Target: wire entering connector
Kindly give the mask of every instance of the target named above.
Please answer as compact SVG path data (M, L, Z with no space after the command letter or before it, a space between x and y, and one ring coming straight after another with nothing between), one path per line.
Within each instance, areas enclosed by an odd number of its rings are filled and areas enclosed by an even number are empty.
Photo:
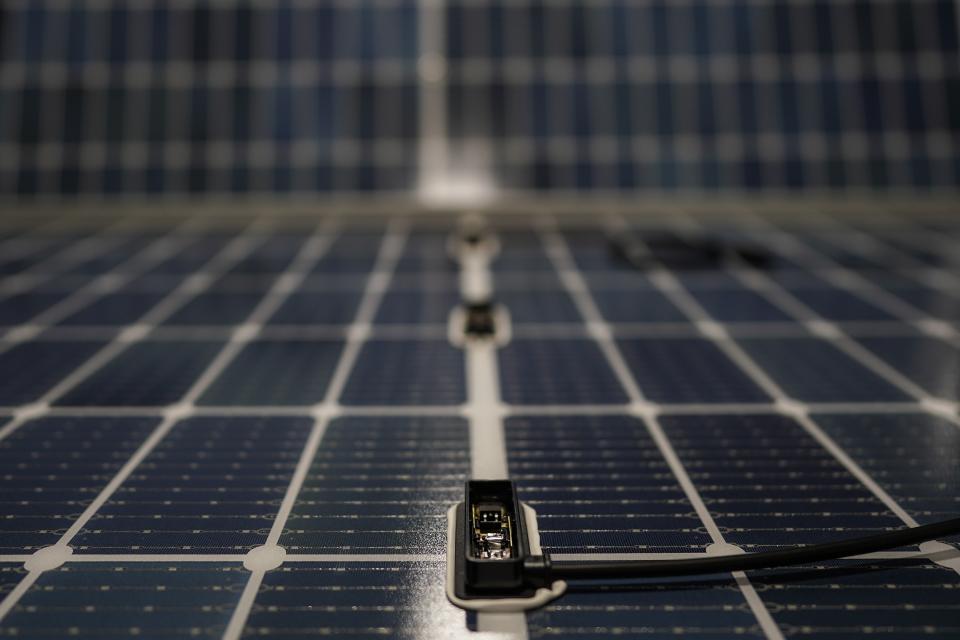
M571 562L552 563L548 554L530 554L520 504L514 484L507 480L471 481L467 483L465 501L460 510L462 521L459 528L458 553L465 564L465 570L458 573L462 578L458 595L465 597L507 598L534 592L562 580L582 580L605 581L686 576L777 568L840 559L912 545L960 533L960 518L894 530L870 536L844 539L815 545L805 545L765 552L666 560Z

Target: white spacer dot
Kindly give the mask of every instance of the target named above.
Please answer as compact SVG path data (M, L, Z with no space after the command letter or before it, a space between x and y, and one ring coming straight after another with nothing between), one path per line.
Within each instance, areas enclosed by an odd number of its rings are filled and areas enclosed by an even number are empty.
M832 323L822 320L810 320L805 323L806 328L813 334L820 337L830 339L836 339L842 337L842 332Z
M30 420L44 415L49 411L50 407L47 403L38 402L36 403L22 406L14 412L15 417L23 421Z
M648 274L648 277L653 284L660 289L666 291L675 291L679 289L677 283L673 280L669 274L662 272L655 272Z
M654 403L645 401L635 401L630 404L630 412L634 415L646 418L653 418L657 416L660 410L658 406Z
M194 412L194 406L189 403L182 403L168 406L164 411L165 418L173 420L180 420L191 416Z
M318 404L313 406L310 412L312 417L316 420L325 419L331 420L340 416L343 412L342 407L338 404Z
M288 273L281 276L274 285L274 290L279 293L289 293L295 290L299 285L301 278L298 274Z
M788 399L778 399L774 404L777 411L782 414L790 416L800 416L807 413L807 407L802 403Z
M723 340L728 339L729 335L727 331L718 323L710 320L702 320L696 322L696 326L699 332L704 336L712 340Z
M931 413L953 417L959 409L957 403L937 398L928 397L920 399L919 403L923 409Z
M274 544L267 544L251 549L246 555L243 564L246 569L250 571L267 571L280 567L286 557L286 551L284 548Z
M367 340L371 332L371 327L367 324L360 324L349 327L347 331L347 340L353 342L361 342Z
M918 328L928 335L944 339L950 339L956 336L956 332L948 323L933 319L918 320L915 324Z
M117 340L121 342L136 342L145 338L151 330L151 326L144 324L134 324L126 328L118 335Z
M587 325L587 331L591 338L598 341L608 341L612 340L612 333L607 325L601 322L589 322Z
M42 327L39 325L26 324L12 329L4 335L4 341L9 342L23 342L31 340L42 331Z
M745 553L744 549L736 545L728 543L713 543L709 545L705 549L707 555L712 556L741 555Z
M107 274L100 277L97 281L95 286L98 292L105 293L113 291L117 289L126 281L125 277L114 274Z
M230 338L231 342L248 342L254 339L261 329L261 325L254 323L246 323L237 327L233 332Z
M918 547L922 553L931 555L929 559L934 563L960 572L960 552L953 546L937 541L929 541L921 543Z
M182 285L183 290L190 293L194 293L202 290L208 287L213 282L213 278L211 275L204 273L198 273L190 276Z
M46 571L55 569L60 567L70 558L73 553L73 549L66 545L58 544L42 548L33 553L24 563L24 568L28 571Z
M367 290L374 292L380 292L385 291L389 283L389 276L385 273L378 272L373 274L369 279L367 285Z

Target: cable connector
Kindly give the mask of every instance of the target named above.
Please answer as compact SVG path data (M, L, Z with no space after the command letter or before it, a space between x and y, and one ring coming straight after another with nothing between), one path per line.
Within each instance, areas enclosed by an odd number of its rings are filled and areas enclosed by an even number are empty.
M467 481L463 513L462 553L466 569L466 585L471 591L478 592L498 591L508 593L522 591L524 587L524 564L529 554L525 523L514 485L509 480Z
M448 544L447 597L456 605L468 610L505 612L535 609L560 596L566 588L566 582L548 579L551 565L549 556L541 553L534 509L520 502L514 484L507 480L473 480L466 483L465 500L448 510Z
M560 595L565 587L564 580L590 580L611 581L664 578L777 568L840 559L912 545L960 533L960 518L893 530L874 535L762 552L665 560L565 562L554 564L548 554L541 553L538 544L532 554L527 535L527 522L514 485L508 480L468 481L464 502L456 506L456 528L450 528L455 566L449 575L455 581L452 599L467 609L470 599L525 599L533 600L537 593L544 594L547 600Z

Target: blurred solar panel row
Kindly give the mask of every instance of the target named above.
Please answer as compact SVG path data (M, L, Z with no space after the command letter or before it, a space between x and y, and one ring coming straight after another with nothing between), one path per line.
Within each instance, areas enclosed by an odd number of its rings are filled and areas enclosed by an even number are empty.
M4 6L0 83L0 187L6 195L253 193L400 191L416 188L421 174L419 140L433 137L450 143L446 169L478 173L506 189L610 191L896 189L950 189L960 184L960 72L956 4L950 0L864 0L859 2L712 0L577 1L455 0L425 4L407 0L253 2L245 0L163 3L104 1L21 0ZM441 117L425 115L430 92L439 92ZM427 11L442 11L437 21L423 18Z

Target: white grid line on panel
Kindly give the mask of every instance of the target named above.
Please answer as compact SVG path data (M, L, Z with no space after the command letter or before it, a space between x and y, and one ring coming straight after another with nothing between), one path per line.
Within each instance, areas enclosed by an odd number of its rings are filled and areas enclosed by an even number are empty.
M956 415L959 408L956 402L934 397L904 375L871 353L850 337L839 324L826 321L777 283L764 275L754 268L750 273L749 280L762 283L763 287L756 289L760 294L769 294L775 291L776 299L772 295L768 295L769 301L776 305L778 300L782 302L790 301L790 305L793 310L803 310L805 316L816 320L822 331L813 333L830 342L854 360L916 400L924 411L946 419L960 427L960 418ZM800 244L790 236L771 226L769 228L778 240L779 244L796 248L791 254L795 259L816 265L824 262L834 264L832 260ZM846 279L860 279L856 274L839 266L833 266L846 274ZM929 325L923 324L918 327L924 329ZM783 308L790 314L791 309ZM836 284L842 287L842 281ZM757 223L762 221L756 217ZM925 333L930 334L929 329Z
M836 228L849 238L855 238L855 242L843 246L864 255L871 255L876 257L895 256L898 261L911 265L911 268L898 270L898 272L909 276L914 280L933 289L947 293L956 292L960 284L960 277L946 268L927 264L887 241L875 237L862 232L851 225L842 225L836 220ZM931 244L940 247L940 251L945 257L950 250L948 239L932 233L926 233L923 240L917 239L911 234L905 234L899 239L919 248L929 249Z
M241 636L266 571L284 562L285 551L277 544L330 421L340 410L338 400L364 343L368 338L370 325L389 283L405 242L409 226L399 218L392 223L382 242L375 266L367 280L363 296L347 335L347 340L333 373L323 401L314 407L314 423L264 545L254 549L246 557L250 575L223 635L224 640L236 640ZM270 557L267 563L258 562L256 555Z
M71 217L55 216L48 218L41 218L35 226L24 225L18 221L11 221L9 229L15 233L14 237L4 240L0 244L0 254L7 260L25 258L45 250L59 237L56 232L62 229L63 221L72 221Z
M692 403L684 404L643 402L643 410L666 415L761 414L781 413L784 405L775 403ZM334 412L336 416L441 417L461 417L469 409L464 405L365 405L361 406L338 406ZM635 403L611 404L500 405L503 417L537 415L629 415L639 408ZM890 414L923 413L925 409L917 402L807 402L799 405L811 413L857 413ZM192 408L191 415L218 416L238 416L254 414L268 416L306 416L324 411L315 405L202 405ZM157 416L164 414L166 406L146 406L128 407L106 406L58 407L54 406L45 411L44 416L98 416L102 417ZM28 411L28 405L19 407L0 407L0 413L15 414Z
M852 475L896 516L908 526L913 527L918 526L918 522L817 424L810 416L811 407L789 397L776 384L771 382L770 390L780 406L781 412L797 421L805 431L827 451ZM746 284L760 282L765 286L753 289L763 295L775 292L777 295L766 295L767 300L776 306L779 300L791 300L784 310L790 312L790 307L803 309L806 315L816 315L813 311L808 309L775 282L756 270L752 270ZM930 410L930 405L921 401L915 407L923 412L946 419L955 425L960 424L960 418L956 414ZM888 380L883 374L884 370L871 366L871 359L864 360L853 356L857 351L843 351L875 373ZM831 343L836 344L837 336L853 343L849 337L844 336L838 328ZM751 367L762 371L750 358L737 347L745 359L751 363ZM745 369L746 374L751 372Z
M0 299L22 292L57 277L64 270L85 260L105 253L121 242L122 238L113 232L122 230L125 225L122 220L115 220L100 228L92 235L57 251L10 278L5 278L0 287Z
M186 296L197 294L253 248L262 230L261 225L252 225L247 231L236 238L202 268L194 273L142 316L138 322L117 333L115 337L33 403L12 408L13 420L0 428L0 440L6 437L26 421L48 414L54 410L51 404L60 397L132 344L144 338L160 322L182 304Z
M553 265L591 330L592 337L604 353L635 407L632 413L643 421L649 434L658 448L713 541L708 550L718 553L729 553L739 547L728 544L679 458L658 422L656 416L644 402L642 394L615 343L567 247L564 239L551 224L551 220L546 220L540 229L542 241ZM770 640L783 640L783 634L756 592L748 577L742 572L732 572L732 576L766 638Z
M119 290L127 283L186 246L194 238L189 231L191 227L197 226L197 219L181 225L179 229L173 231L152 242L138 253L113 268L109 272L97 276L61 300L20 325L12 327L0 338L0 353L9 349L18 343L30 340L72 314L104 296Z
M909 264L914 268L897 270L898 274L906 275L920 284L946 295L956 295L960 288L960 278L946 267L939 267L927 264L912 256L905 250L889 242L863 232L849 224L844 224L835 217L822 213L818 216L828 222L830 233L823 238L837 247L839 238L845 238L842 248L868 258L894 257L898 264ZM842 281L842 287L851 291L859 291L863 288L872 292L872 301L880 307L885 300L890 312L912 322L924 333L960 344L960 332L948 322L934 317L892 293L888 292L849 269L829 269L842 275L830 281ZM947 261L953 256L949 239L931 232L923 232L922 240L912 230L899 238L918 248L927 250L933 248ZM816 250L813 256L817 262L835 262ZM803 250L809 255L811 250L804 244Z
M793 237L778 232L777 237L782 250L809 268L812 273L829 273L832 277L828 280L831 284L871 303L907 324L913 325L928 335L934 335L940 337L957 338L957 331L948 324L930 316L848 268L839 265L824 253ZM848 230L844 228L841 232L847 237ZM851 243L855 248L857 243Z
M137 466L167 434L176 422L190 413L189 405L168 407L161 422L61 537L52 548L61 550L64 557L70 557L69 542L127 478ZM46 415L52 402L97 370L130 344L118 338L105 346L71 374L41 397L40 401L16 414L13 420L0 431L0 439L7 436L28 420ZM255 247L264 226L255 222L208 263L207 268L195 275L203 274L203 280L209 282L215 275L225 271ZM19 599L36 580L44 569L31 569L21 581L0 603L0 621L14 607ZM164 313L164 302L171 299L181 287L188 286L186 282L146 315L154 319ZM191 402L204 390L195 383L185 397L185 402ZM139 331L141 339L147 331Z
M508 479L509 469L503 419L507 410L500 395L500 379L499 368L497 336L487 339L463 336L461 347L465 354L467 393L468 399L463 411L469 422L471 479ZM490 266L496 256L493 248L498 242L495 237L489 236L478 246L471 246L452 235L451 242L460 241L458 252L461 298L466 302L489 302L494 300L494 279ZM525 612L499 613L477 612L477 630L503 633L519 640L527 640L528 631Z

